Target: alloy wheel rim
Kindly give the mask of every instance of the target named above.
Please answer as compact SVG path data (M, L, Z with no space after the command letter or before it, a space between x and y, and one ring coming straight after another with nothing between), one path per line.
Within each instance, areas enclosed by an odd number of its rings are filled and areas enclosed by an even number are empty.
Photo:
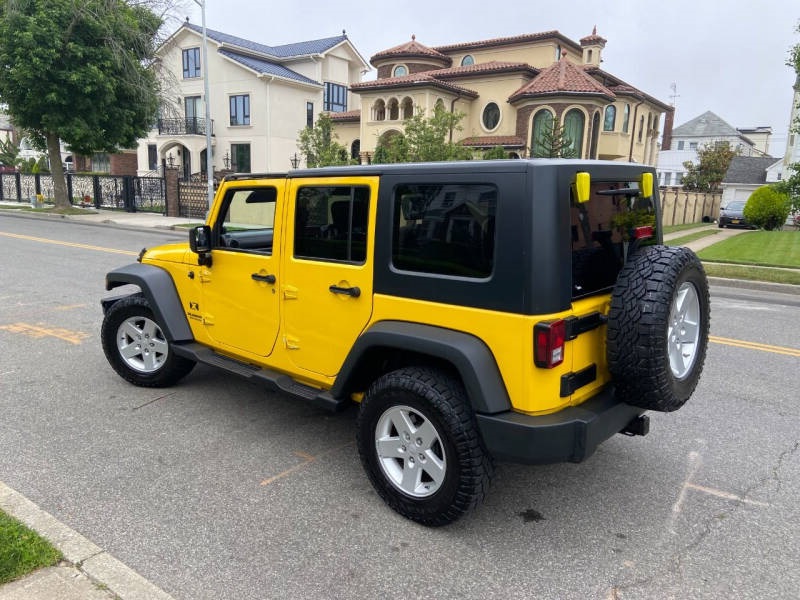
M447 459L441 437L433 423L419 411L408 406L397 405L389 408L379 418L375 430L375 447L382 472L393 487L405 495L415 498L426 498L436 493L444 482L447 465Z
M147 374L156 372L163 366L169 355L169 347L163 332L156 322L146 317L138 316L126 319L118 328L116 338L119 354L127 366L138 372Z
M670 312L668 330L668 352L671 372L677 379L683 379L690 373L694 365L698 351L701 326L701 319L700 300L695 286L689 282L684 282L678 289L673 300Z

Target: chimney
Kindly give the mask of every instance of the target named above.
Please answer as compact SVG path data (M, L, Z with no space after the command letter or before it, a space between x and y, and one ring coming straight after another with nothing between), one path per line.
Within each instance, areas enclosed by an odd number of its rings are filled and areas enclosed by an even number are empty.
M671 150L672 133L674 124L674 119L675 107L669 107L665 114L664 125L661 149L664 150Z

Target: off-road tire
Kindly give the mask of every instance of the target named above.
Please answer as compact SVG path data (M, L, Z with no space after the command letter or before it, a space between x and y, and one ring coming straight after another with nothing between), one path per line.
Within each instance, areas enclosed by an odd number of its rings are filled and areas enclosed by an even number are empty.
M117 301L108 310L101 326L101 339L104 352L109 363L122 378L135 385L145 387L167 387L173 385L188 374L196 366L193 361L175 354L161 327L147 301L143 296L133 295ZM132 350L123 356L123 347ZM135 340L137 335L141 336L141 340Z
M678 409L689 399L698 382L706 355L710 318L710 305L707 279L701 263L692 250L681 247L651 246L636 251L622 269L613 291L608 321L607 358L618 397L628 404L650 410L670 412Z
M451 375L436 369L420 367L407 367L385 374L371 385L362 402L357 422L357 443L363 467L376 491L392 509L409 519L428 526L442 526L455 521L482 501L488 490L493 471L492 459L484 447L472 410L461 382ZM418 462L409 461L415 457L422 461L426 456L416 453L428 451L427 460L443 458L443 477L440 483L430 482L430 491L426 487L426 480L417 476L417 490L403 491L403 485L388 473L406 476L409 467L424 470ZM387 421L401 422L406 418L413 421L408 442L408 452L396 449L403 444L403 432L391 425L387 426ZM378 448L381 432L400 455L379 456ZM414 446L417 442L434 436L439 444L426 449L425 444ZM424 430L430 435L413 435Z

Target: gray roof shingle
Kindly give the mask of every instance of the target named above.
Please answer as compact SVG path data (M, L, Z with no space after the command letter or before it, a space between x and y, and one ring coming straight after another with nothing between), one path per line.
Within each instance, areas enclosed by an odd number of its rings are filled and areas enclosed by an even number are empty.
M673 131L673 138L680 137L739 137L740 135L738 131L713 112L707 111L701 115L677 127Z
M750 157L736 156L732 160L728 170L722 182L723 183L752 184L766 184L766 169L776 162L775 157Z
M240 54L223 49L219 50L219 54L237 62L261 74L267 74L304 83L316 85L321 85L320 83L304 76L280 64L266 60Z
M299 42L277 46L269 46L214 30L206 29L207 37L220 43L234 46L257 53L283 59L322 53L332 48L348 39L346 35L342 35L326 38ZM185 23L185 26L199 33L203 32L201 27L191 23Z

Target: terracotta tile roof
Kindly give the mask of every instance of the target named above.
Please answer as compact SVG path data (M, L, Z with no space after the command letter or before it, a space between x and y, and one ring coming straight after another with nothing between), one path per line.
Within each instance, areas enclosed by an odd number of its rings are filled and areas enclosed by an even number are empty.
M463 146L485 148L489 148L497 146L510 147L524 147L525 141L520 136L475 136L462 139L458 143Z
M449 57L416 41L415 35L412 35L412 40L389 49L377 53L370 58L370 63L377 59L408 57L421 57L434 58L439 60L446 64L452 64L452 59Z
M374 90L399 87L420 86L430 86L437 87L469 96L477 98L479 94L472 90L444 81L437 79L434 75L439 71L426 71L428 72L417 73L399 77L384 78L370 81L351 84L351 90L358 92L368 90Z
M641 100L646 100L662 110L669 110L670 106L662 102L604 70L592 65L584 65L584 70L587 74L602 82L607 87L616 95L625 95L632 96Z
M548 95L588 95L599 96L613 102L615 98L614 93L585 72L582 66L576 65L564 57L556 63L545 69L529 83L518 90L508 98L510 102L521 98Z
M540 71L526 63L520 62L488 61L490 62L478 63L472 65L447 68L429 72L432 76L438 78L465 77L493 73L500 73L514 71L523 71L532 76L537 75Z
M344 112L332 112L328 113L332 121L339 122L360 121L361 115L361 109Z
M571 40L556 30L508 37L495 38L487 40L459 43L448 45L434 47L433 50L443 53L450 53L467 50L532 42L552 38L556 38L565 45L579 51L580 47Z

